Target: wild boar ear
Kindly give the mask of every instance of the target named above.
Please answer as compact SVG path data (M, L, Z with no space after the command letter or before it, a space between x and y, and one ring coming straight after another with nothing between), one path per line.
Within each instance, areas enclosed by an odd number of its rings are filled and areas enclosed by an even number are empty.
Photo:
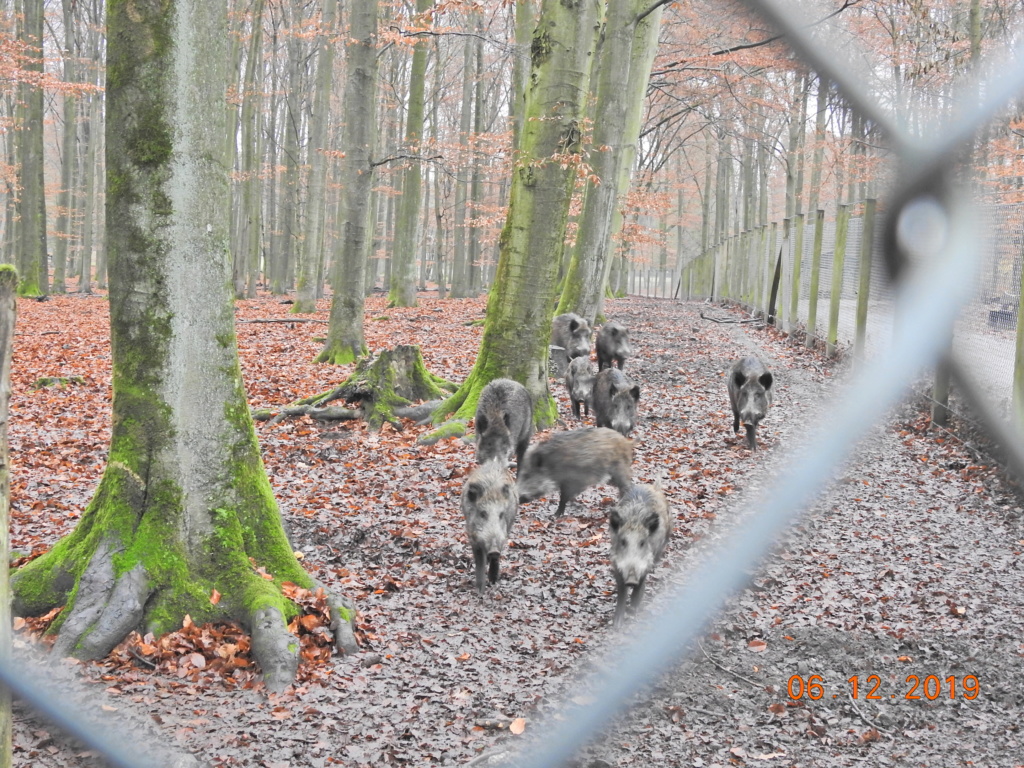
M652 512L645 518L645 525L651 535L657 532L660 525L660 520L657 514Z
M507 412L503 414L503 420L506 428L509 429L511 428L511 421L510 416Z
M610 512L609 519L610 528L614 532L618 532L622 524L622 520L616 508Z
M569 320L569 329L570 333L575 333L580 326L579 322L575 319Z
M771 388L774 380L773 376L770 372L766 372L760 376L759 380L762 386L767 390Z
M640 389L639 385L635 385L630 389L630 393L634 400L638 403L640 395Z
M745 375L740 371L734 372L732 377L734 383L737 388L741 388L744 386L746 379Z
M486 431L488 425L487 418L482 415L476 418L475 427L478 433Z
M467 487L466 494L470 503L476 503L482 494L483 490L482 486L477 483L472 483Z

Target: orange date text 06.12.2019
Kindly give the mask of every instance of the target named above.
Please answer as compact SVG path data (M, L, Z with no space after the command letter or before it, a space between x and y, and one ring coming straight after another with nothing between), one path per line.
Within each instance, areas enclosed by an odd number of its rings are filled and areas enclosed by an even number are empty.
M937 675L920 676L911 674L906 677L905 681L897 691L892 690L893 681L885 685L880 675L853 676L845 680L848 686L845 690L849 698L869 700L896 699L933 701L940 698L959 698L971 700L976 699L980 692L979 679L974 675L941 677ZM839 698L839 694L827 692L825 680L819 675L811 675L806 678L794 674L788 681L787 691L790 698L796 700L805 698L814 700Z

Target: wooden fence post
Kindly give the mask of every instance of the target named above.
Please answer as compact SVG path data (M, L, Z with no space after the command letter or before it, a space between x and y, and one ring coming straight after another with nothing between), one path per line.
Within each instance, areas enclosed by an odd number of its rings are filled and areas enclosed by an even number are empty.
M838 330L838 320L843 287L843 277L849 218L849 205L839 205L837 212L836 229L832 267L832 279L826 349L827 356L834 356L837 348Z
M794 232L793 263L790 304L788 320L787 333L792 337L796 331L799 321L800 284L804 236L804 224L805 220L803 212L794 215Z
M808 348L813 348L816 332L816 319L819 285L821 255L823 240L824 210L819 209L815 213L815 227L809 289L809 301L807 328L805 344Z
M859 264L859 279L856 312L856 321L854 351L855 360L863 359L866 343L866 330L873 245L873 234L876 205L876 200L868 198L865 202Z

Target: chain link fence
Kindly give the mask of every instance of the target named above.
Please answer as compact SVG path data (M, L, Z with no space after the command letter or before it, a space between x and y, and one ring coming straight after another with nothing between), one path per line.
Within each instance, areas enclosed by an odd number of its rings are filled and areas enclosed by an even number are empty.
M631 272L629 285L637 295L699 299L728 299L763 317L771 316L783 330L831 349L856 350L861 357L875 356L892 343L897 296L885 270L881 235L876 228L871 249L863 248L864 215L848 218L845 227L821 213L816 217L801 216L732 238L686 264L678 275L664 269ZM982 389L1000 413L1009 418L1012 411L1014 373L1017 362L1017 320L1024 255L1024 204L978 206L975 213L979 237L979 262L971 280L972 294L958 314L952 338L952 349L977 378ZM867 283L862 283L862 270L867 270Z
M664 610L636 628L630 646L612 651L584 687L592 693L583 705L565 701L562 718L552 721L528 751L510 759L517 765L561 766L635 700L635 695L689 652L695 638L765 556L776 539L819 493L837 468L922 371L939 364L948 369L961 394L1013 470L1024 477L1024 442L1003 416L1012 397L1012 365L1021 270L1022 211L1017 208L974 208L950 163L992 115L1024 90L1024 62L1004 61L983 88L974 83L961 94L972 106L968 116L952 120L930 137L914 136L894 121L857 79L846 55L848 44L829 44L827 25L812 29L804 25L807 13L786 2L762 0L749 6L780 31L809 68L835 82L846 100L888 137L894 160L902 165L898 184L881 204L885 220L873 221L871 213L821 224L820 252L815 256L817 217L741 235L687 266L683 274L650 273L630 284L630 292L668 296L672 290L691 297L731 298L775 318L788 330L803 328L829 345L848 345L866 360L845 396L837 402L827 426L792 457L754 505L759 512L692 571L686 583L667 596ZM34 674L0 662L0 676L18 695L104 756L112 766L164 764L140 755L111 729L94 726L54 695L39 695ZM873 247L860 247L868 235Z

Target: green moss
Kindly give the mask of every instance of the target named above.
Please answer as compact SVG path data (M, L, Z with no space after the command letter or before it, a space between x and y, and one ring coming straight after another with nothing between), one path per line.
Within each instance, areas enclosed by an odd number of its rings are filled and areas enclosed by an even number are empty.
M16 267L12 264L4 263L0 265L0 288L4 288L10 291L15 290L18 284L18 275Z
M416 442L421 445L432 445L444 439L461 437L465 435L467 430L467 421L462 419L454 419L444 423L437 429L418 438Z

